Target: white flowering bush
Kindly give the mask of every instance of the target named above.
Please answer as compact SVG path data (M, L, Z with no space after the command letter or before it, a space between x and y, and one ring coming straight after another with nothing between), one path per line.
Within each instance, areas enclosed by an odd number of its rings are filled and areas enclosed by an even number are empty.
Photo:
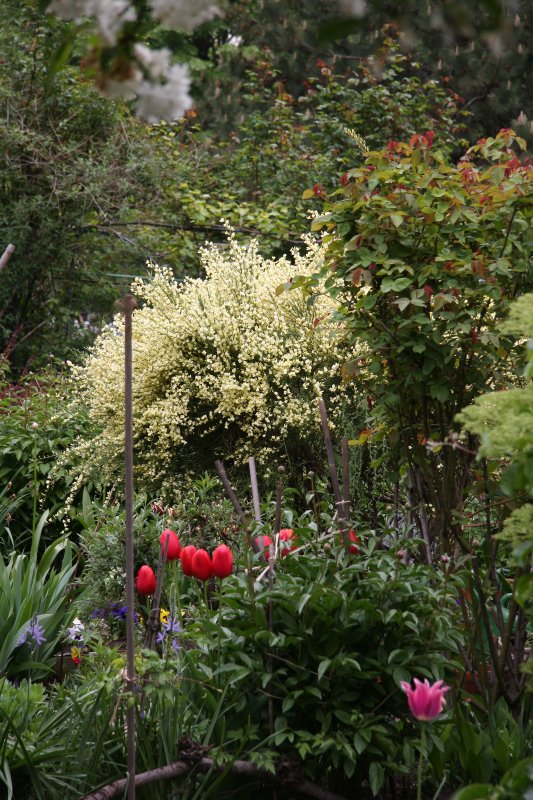
M342 385L341 364L357 355L349 349L340 329L329 320L335 305L331 298L318 292L314 305L309 306L299 290L276 294L276 288L297 276L315 273L323 257L323 247L309 238L305 255L293 254L293 259L266 260L259 254L256 241L243 247L230 232L226 248L206 247L200 254L206 278L176 283L169 269L155 267L151 281L136 280L132 288L141 305L133 314L133 388L136 474L143 488L170 488L177 474L210 468L217 457L228 463L239 463L254 455L260 464L274 467L280 457L291 464L312 460L321 444L318 408L319 395L325 398L333 426L349 402L353 403L353 388ZM124 357L123 320L120 316L97 340L84 365L72 368L78 401L87 405L91 419L102 429L100 435L76 448L86 464L106 473L122 469L124 426Z
M220 9L209 0L151 0L145 5L136 0L43 0L47 11L64 20L70 20L80 26L91 26L93 34L93 48L90 58L99 62L100 68L97 72L96 85L103 94L112 98L137 99L136 113L151 124L161 120L176 121L194 104L189 93L191 83L188 68L185 64L171 64L171 51L166 48L154 50L138 41L139 8L143 8L144 15L149 13L153 22L168 28L177 28L190 32L203 23L221 14Z

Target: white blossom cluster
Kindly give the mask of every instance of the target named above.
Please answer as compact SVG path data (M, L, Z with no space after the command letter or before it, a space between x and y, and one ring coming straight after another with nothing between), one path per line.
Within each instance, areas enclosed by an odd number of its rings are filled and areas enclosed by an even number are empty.
M152 280L134 282L133 291L143 303L133 318L133 350L134 436L136 444L136 474L140 484L152 489L160 485L170 488L176 464L194 466L195 454L232 461L245 461L250 455L269 467L272 459L296 443L306 445L319 439L318 396L324 396L333 426L354 390L342 385L341 364L357 355L330 320L334 305L329 295L319 295L311 308L298 289L276 295L276 288L295 276L315 273L323 257L323 247L309 239L306 254L293 253L293 259L264 260L254 242L242 247L230 232L226 248L207 247L201 254L206 279L189 279L178 285L169 269L155 267ZM88 406L91 418L103 432L93 440L81 443L80 456L98 470L121 469L124 431L124 346L122 318L117 317L113 327L105 331L98 339L84 366L72 368L78 401Z
M135 60L124 69L124 65L117 71L99 77L98 86L101 92L111 98L137 99L136 111L139 115L152 124L161 120L172 121L180 119L192 105L189 70L186 65L170 63L170 51L166 49L153 50L137 42L134 47ZM95 30L106 47L113 47L116 43L124 24L135 20L137 16L136 10L131 0L52 0L48 7L48 11L63 19L80 23L87 19L94 20ZM166 27L183 29L190 32L199 25L219 15L219 8L207 0L152 0L149 4L153 17Z

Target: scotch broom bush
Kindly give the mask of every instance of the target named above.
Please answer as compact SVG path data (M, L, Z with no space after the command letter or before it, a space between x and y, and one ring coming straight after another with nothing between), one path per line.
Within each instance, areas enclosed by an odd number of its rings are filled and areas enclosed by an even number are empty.
M311 306L301 292L276 294L276 288L296 276L315 274L323 258L323 247L309 238L304 256L293 251L293 259L266 260L259 254L256 242L241 246L229 231L227 245L219 249L211 245L200 251L205 278L176 282L170 270L156 266L151 281L136 280L132 289L142 306L134 313L133 329L134 373L134 434L136 445L136 471L140 485L147 489L171 488L175 475L210 467L216 457L238 464L253 455L260 463L274 465L274 458L288 458L291 464L312 461L319 436L318 396L324 396L334 425L354 390L345 391L339 366L357 353L328 321L335 306L333 299L320 292ZM124 421L123 414L123 319L118 315L112 325L100 335L83 366L73 368L73 379L77 387L76 403L83 402L101 432L94 440L77 443L77 455L89 466L109 476L121 469Z

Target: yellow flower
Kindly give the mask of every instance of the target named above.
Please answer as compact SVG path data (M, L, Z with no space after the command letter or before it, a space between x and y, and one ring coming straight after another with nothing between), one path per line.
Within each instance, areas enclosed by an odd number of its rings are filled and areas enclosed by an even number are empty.
M164 609L160 609L160 622L165 625L168 621L168 620L170 613L169 611Z

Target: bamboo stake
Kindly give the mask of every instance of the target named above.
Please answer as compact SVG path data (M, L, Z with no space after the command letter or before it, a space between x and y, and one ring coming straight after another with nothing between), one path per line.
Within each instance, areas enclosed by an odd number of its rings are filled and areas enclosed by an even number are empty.
M215 460L215 466L216 470L222 482L226 492L238 516L239 522L243 522L245 518L245 514L239 501L228 479L223 465L220 460Z
M126 602L127 608L126 631L127 653L127 687L129 692L133 692L135 685L134 617L134 563L133 530L133 426L132 403L132 317L134 302L133 296L128 294L124 300L125 374L125 500L126 522ZM135 800L136 792L136 773L135 702L127 708L128 789L127 800Z
M255 461L254 457L250 457L248 462L250 474L255 520L259 524L261 524L261 518L260 501L257 477Z
M348 437L344 436L342 440L342 461L343 483L343 517L345 521L348 521L350 517L350 499L349 495L350 491L349 470L349 452Z
M15 250L15 246L12 244L8 244L3 254L0 259L0 273L7 264Z
M340 523L341 533L346 552L349 552L350 543L348 530L346 524L345 504L341 495L337 473L335 462L332 442L325 404L321 397L319 400L319 408L323 434L326 450L330 476L338 518Z

